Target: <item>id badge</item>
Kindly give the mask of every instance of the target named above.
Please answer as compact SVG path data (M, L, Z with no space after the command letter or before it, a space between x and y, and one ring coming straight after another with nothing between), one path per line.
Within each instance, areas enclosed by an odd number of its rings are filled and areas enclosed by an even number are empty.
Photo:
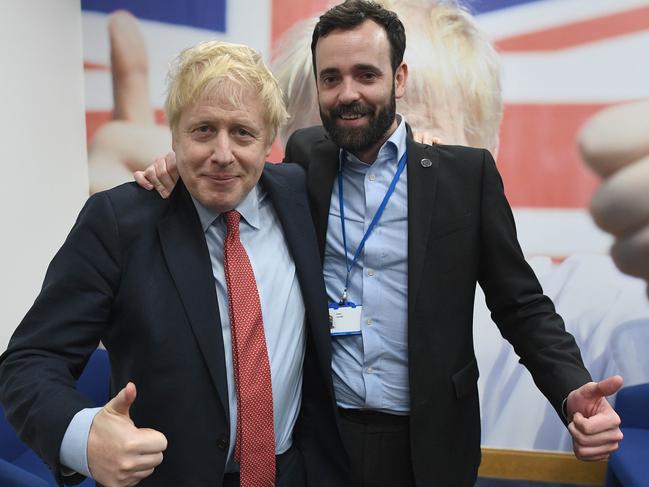
M362 306L349 302L343 305L334 303L329 305L329 312L330 332L331 336L350 335L356 335L361 333L361 320Z

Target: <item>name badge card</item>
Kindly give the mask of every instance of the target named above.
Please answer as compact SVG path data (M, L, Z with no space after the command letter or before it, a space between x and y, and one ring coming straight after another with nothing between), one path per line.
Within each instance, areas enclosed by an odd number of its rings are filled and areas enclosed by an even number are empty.
M329 305L329 311L330 333L333 336L348 335L356 335L361 333L361 320L362 306L348 302L343 305L333 303Z

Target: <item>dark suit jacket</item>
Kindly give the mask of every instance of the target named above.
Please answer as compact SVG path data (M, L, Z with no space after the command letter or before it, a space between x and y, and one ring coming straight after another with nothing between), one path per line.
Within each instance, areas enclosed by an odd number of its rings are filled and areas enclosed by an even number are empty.
M169 442L162 464L140 485L210 487L221 485L229 442L229 417L223 344L216 292L208 249L196 210L185 187L180 183L168 201L131 183L90 197L66 241L50 265L40 295L16 331L0 361L0 391L7 415L22 439L46 461L60 480L59 449L64 432L75 413L93 403L72 388L100 339L108 350L111 364L111 396L131 380L137 385L137 398L130 411L136 426L153 428L164 433ZM279 217L296 267L307 314L307 349L305 354L302 409L294 432L294 443L303 453L310 485L339 485L344 459L336 428L330 368L331 353L326 300L314 229L310 218L303 171L295 165L266 165L261 181Z
M494 320L532 375L536 384L561 415L562 402L571 390L590 380L573 337L567 332L550 299L543 295L540 285L524 258L517 240L514 222L494 161L487 150L455 146L427 146L407 140L408 213L408 344L411 421L411 446L413 467L417 486L473 486L480 460L480 421L477 385L478 369L474 352L472 325L475 287L478 282L483 289ZM307 186L322 257L324 252L331 192L337 173L339 148L330 140L322 126L296 131L287 143L285 160L298 163L307 169Z

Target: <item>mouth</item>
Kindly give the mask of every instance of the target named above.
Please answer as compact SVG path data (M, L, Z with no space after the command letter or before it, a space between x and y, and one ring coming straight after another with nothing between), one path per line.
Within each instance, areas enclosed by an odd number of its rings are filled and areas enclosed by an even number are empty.
M363 104L357 102L349 105L340 105L334 109L332 114L338 124L350 127L360 126L361 125L366 124L371 114L371 109Z
M336 122L336 125L342 130L360 130L364 129L368 127L369 123L366 116L361 116L354 118L345 118L339 117Z
M366 114L358 113L339 113L336 121L339 126L350 128L362 127L367 125L367 121L368 117Z
M341 114L340 113L339 118L346 121L353 120L357 120L365 116L364 114L360 114L356 113L357 114Z
M215 175L205 175L204 177L214 184L226 184L234 182L237 178L237 175L221 174L217 174Z

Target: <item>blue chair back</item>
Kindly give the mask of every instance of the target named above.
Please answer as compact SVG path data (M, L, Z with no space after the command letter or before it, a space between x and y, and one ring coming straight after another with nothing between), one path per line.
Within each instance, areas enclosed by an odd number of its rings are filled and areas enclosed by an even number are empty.
M0 487L48 487L57 485L51 473L47 467L32 450L19 439L13 429L6 420L2 406L0 404ZM91 356L85 368L76 385L77 389L93 400L96 406L103 406L109 399L110 366L107 351L98 348ZM82 487L95 485L88 479L78 485Z

